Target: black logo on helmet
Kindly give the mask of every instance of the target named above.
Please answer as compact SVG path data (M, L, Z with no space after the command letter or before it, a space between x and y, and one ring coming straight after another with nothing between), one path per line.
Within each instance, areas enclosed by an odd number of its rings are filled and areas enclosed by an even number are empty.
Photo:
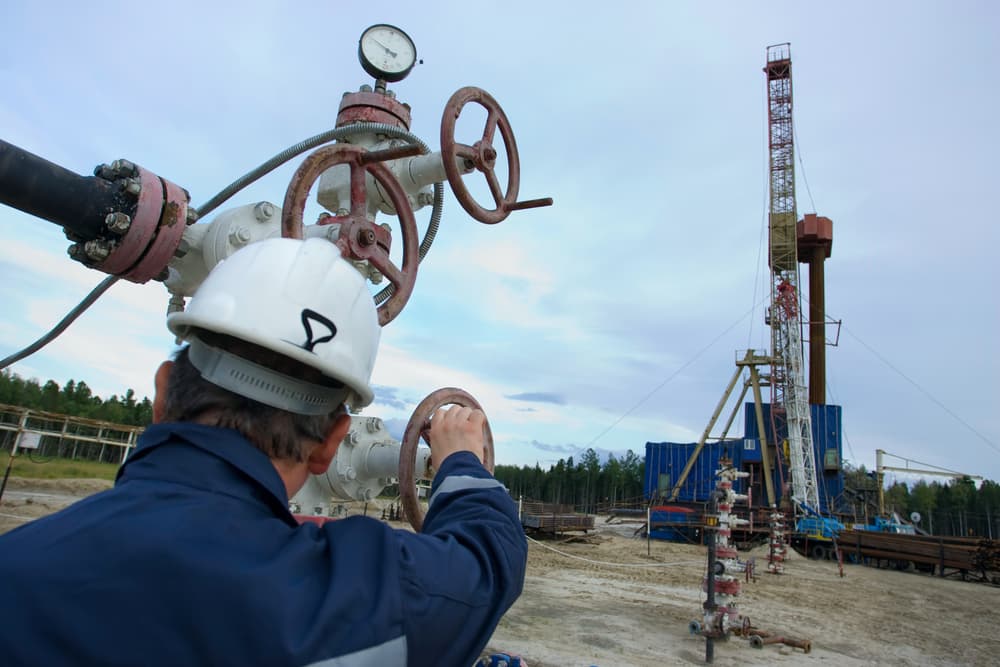
M307 351L312 352L314 347L318 344L328 342L336 336L337 332L337 328L334 323L324 316L310 309L304 309L301 314L301 319L306 335L306 341L300 346ZM314 322L326 328L329 333L321 336L314 337L313 326Z

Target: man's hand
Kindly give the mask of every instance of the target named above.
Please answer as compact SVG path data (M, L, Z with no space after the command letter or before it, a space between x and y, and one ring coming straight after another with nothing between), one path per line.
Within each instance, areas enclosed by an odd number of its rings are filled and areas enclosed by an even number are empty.
M486 418L481 410L455 405L438 409L431 421L429 438L432 455L432 465L438 470L447 457L455 452L466 451L474 453L482 463L484 456L484 429Z

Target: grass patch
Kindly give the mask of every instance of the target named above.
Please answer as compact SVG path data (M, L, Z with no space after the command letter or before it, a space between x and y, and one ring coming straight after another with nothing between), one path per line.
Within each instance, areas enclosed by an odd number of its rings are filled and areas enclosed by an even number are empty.
M35 479L50 479L83 478L104 479L113 481L119 468L118 464L81 460L54 458L40 458L30 457L22 451L15 459L11 472L11 476ZM5 470L10 456L9 452L0 452L0 469Z

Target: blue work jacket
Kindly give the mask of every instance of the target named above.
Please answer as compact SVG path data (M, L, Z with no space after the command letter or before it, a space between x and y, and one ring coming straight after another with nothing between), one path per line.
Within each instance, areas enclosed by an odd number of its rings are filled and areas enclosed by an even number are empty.
M115 487L0 537L0 663L7 665L187 666L192 665L321 665L325 667L428 665L468 667L477 660L500 618L522 591L528 547L513 500L470 452L455 453L444 461L433 483L431 501L421 535L392 528L373 518L353 517L320 525L298 524L289 511L286 490L270 460L235 431L186 423L151 425L120 472Z

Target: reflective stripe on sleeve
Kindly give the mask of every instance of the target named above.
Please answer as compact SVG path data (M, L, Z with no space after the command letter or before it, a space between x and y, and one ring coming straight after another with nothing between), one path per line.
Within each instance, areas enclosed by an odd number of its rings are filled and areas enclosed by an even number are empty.
M405 667L407 660L406 636L401 636L376 646L371 647L349 654L312 663L305 667Z
M498 488L506 490L502 483L492 478L480 478L462 475L448 476L439 486L435 491L429 500L428 507L432 506L435 500L439 495L467 489L479 489Z

